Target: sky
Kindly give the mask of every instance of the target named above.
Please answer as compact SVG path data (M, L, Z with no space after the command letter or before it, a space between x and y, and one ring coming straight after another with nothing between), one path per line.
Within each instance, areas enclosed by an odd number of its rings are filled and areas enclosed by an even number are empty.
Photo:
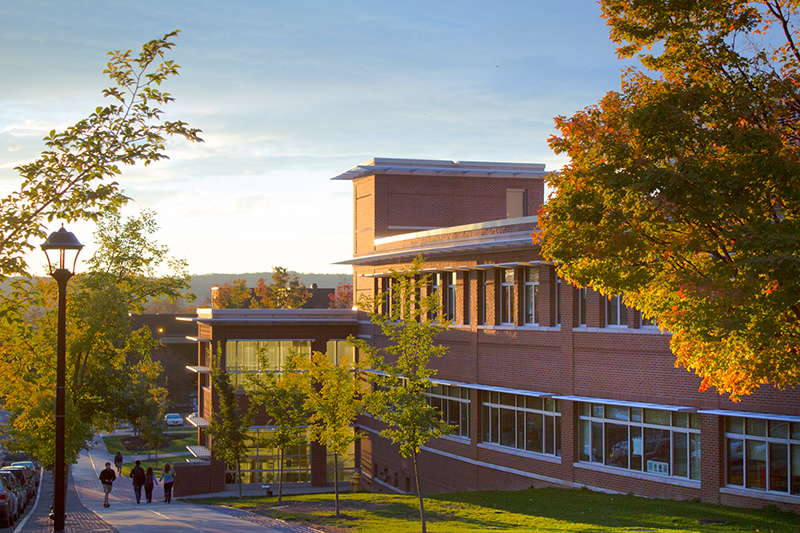
M1 0L0 5L0 195L15 191L21 180L14 166L34 160L44 148L43 137L51 130L61 131L106 103L100 92L111 84L103 73L109 50L140 50L143 43L176 29L182 30L167 58L181 65L180 75L161 87L177 99L165 108L167 120L179 119L202 130L203 143L193 145L177 139L167 142L168 160L146 167L124 167L119 182L132 201L124 213L155 210L160 229L155 238L175 256L186 260L191 274L262 272L279 265L298 272L351 273L350 267L332 264L352 257L352 184L329 179L372 157L540 163L554 171L568 162L548 148L547 137L556 133L553 117L570 115L597 102L608 91L619 90L622 67L597 4L593 0L392 1L181 0L163 1ZM91 257L93 224L79 221L68 226L86 246L80 257ZM45 263L44 255L30 258L32 266Z

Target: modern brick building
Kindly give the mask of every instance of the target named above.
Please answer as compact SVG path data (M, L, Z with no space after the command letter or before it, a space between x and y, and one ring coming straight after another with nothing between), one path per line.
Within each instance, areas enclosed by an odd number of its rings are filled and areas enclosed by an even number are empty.
M432 364L438 371L429 399L458 430L454 435L427 443L420 457L425 492L563 486L681 499L698 498L706 502L748 506L774 504L800 511L800 391L779 391L766 386L735 404L713 391L699 392L700 378L674 365L668 335L617 297L608 299L589 288L577 288L557 279L553 265L543 260L530 235L538 231L536 214L544 200L545 165L388 159L373 159L332 178L353 182L353 258L343 262L353 266L355 297L392 291L390 270L403 271L421 253L432 276L431 290L441 291L441 313L455 323L437 339L450 351ZM340 325L327 319L333 311L318 311L317 322L285 322L262 311L236 317L221 310L199 311L200 368L208 365L204 355L212 344L222 342L230 368L235 342L260 340L311 340L313 349L323 349L353 333L379 346L386 343L379 329L370 324L364 311L350 312ZM365 490L412 492L414 467L379 435L380 421L364 416L359 426L368 436L353 453ZM202 416L212 417L213 393L201 376L200 392Z
M577 288L557 279L553 265L544 261L530 236L538 231L536 214L544 199L545 165L373 159L332 179L352 181L354 209L354 248L352 260L356 298L391 290L389 271L406 269L418 254L424 255L433 287L442 293L442 314L455 322L439 339L450 351L431 365L438 369L430 399L459 430L452 436L428 443L420 457L424 489L429 492L554 486L579 487L668 498L699 498L705 502L753 506L775 504L800 510L800 391L779 391L766 386L735 404L714 391L698 392L701 379L674 364L668 335L618 298L607 299L590 288ZM360 423L370 437L361 446L362 483L374 491L412 491L413 466L378 434L379 422L366 416ZM362 316L358 335L380 345L386 341Z

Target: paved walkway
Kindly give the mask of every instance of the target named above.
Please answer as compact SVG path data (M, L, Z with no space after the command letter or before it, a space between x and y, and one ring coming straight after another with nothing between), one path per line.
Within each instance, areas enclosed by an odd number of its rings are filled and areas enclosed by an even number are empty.
M238 510L184 503L175 500L170 504L163 503L163 491L160 486L154 489L153 503L136 504L130 479L118 477L109 499L111 507L103 508L103 492L98 477L105 464L110 458L102 440L98 436L93 450L82 453L77 464L71 467L66 505L65 533L170 533L191 532L228 533L233 531L244 533L319 533L315 530ZM53 487L52 478L46 471L34 509L26 513L27 517L15 528L14 533L39 533L52 532L52 522L49 518Z

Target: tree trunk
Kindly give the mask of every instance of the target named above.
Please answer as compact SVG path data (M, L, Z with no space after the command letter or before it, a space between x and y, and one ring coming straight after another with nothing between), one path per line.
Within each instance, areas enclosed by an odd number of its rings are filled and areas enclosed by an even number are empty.
M338 518L339 514L339 502L338 479L338 454L334 452L334 476L335 498L335 514Z
M420 483L419 471L418 469L417 452L413 450L412 454L414 467L414 472L419 502L420 514L422 529L422 533L426 533L426 522L425 515L423 498Z
M238 490L239 494L239 498L241 501L242 497L242 482L240 464L240 460L237 458L236 464L237 470Z
M279 504L282 500L282 491L283 473L285 452L284 448L280 448L280 462L279 471L278 486L279 484L278 491L278 498L277 500Z

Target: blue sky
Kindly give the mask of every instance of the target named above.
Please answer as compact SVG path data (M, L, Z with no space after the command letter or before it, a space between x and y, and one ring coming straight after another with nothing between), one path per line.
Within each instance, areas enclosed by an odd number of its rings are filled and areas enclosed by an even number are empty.
M163 87L178 100L166 108L168 119L180 119L203 130L204 143L192 146L178 140L167 145L171 160L149 167L126 167L119 181L134 201L127 211L146 208L156 211L161 229L156 238L177 256L187 260L191 274L266 271L276 264L301 272L349 272L349 268L330 264L350 257L352 249L351 184L328 179L371 157L393 157L545 163L550 171L567 162L551 152L546 141L553 132L553 116L570 114L596 102L606 91L619 89L621 68L598 5L591 0L395 1L149 1L4 0L0 5L0 194L12 192L20 181L13 166L36 158L43 148L42 137L52 129L62 130L104 103L100 91L110 83L102 73L110 49L139 49L143 43L178 28L182 33L169 57L181 65L181 75ZM68 228L90 246L93 225L77 223Z

